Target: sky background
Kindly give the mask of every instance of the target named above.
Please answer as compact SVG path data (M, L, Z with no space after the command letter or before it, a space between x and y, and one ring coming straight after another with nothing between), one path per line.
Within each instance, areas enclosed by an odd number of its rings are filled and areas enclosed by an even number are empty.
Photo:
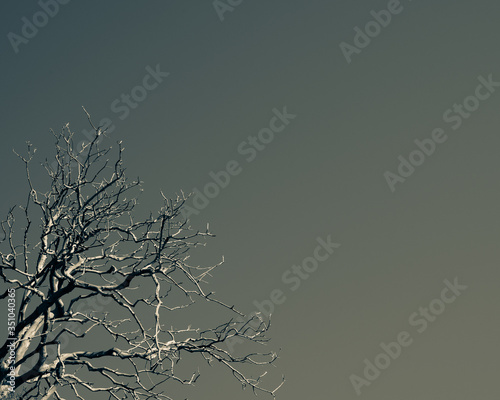
M363 377L364 359L372 360L382 351L378 344L394 341L401 331L408 331L414 340L359 397L372 400L499 399L500 345L498 245L500 225L499 203L500 90L495 91L456 131L442 118L445 111L474 93L481 75L500 82L498 2L454 0L435 2L401 0L402 13L392 16L391 23L348 63L340 48L341 41L353 45L355 29L374 19L370 12L388 8L388 1L246 0L220 19L211 1L72 1L65 5L16 53L8 38L9 31L21 35L22 17L32 20L41 7L36 1L1 2L0 15L3 37L0 41L1 94L0 211L5 215L10 205L23 203L27 192L22 165L11 150L24 151L26 141L33 142L40 160L51 155L53 142L49 129L59 130L68 121L78 140L86 140L82 130L89 128L82 106L98 121L109 117L115 126L107 141L124 140L126 163L130 177L139 176L145 183L139 206L144 212L160 206L160 190L171 196L180 191L190 192L212 181L209 172L223 170L229 160L237 160L243 169L198 215L190 217L193 227L204 227L208 221L216 237L193 256L200 263L217 263L224 254L225 264L214 274L210 285L220 298L249 313L275 289L283 290L287 300L275 309L268 350L282 350L266 382L270 388L284 375L288 381L279 392L279 399L358 399L349 378L353 374ZM195 388L171 388L178 399L249 399L254 397L221 368L205 369ZM414 141L429 138L435 128L442 128L448 138L392 193L383 174L387 171L397 172L400 156L406 157L417 148ZM282 282L282 274L314 252L317 236L342 244L295 292ZM407 322L410 315L440 296L445 278L468 287L422 334ZM297 116L250 163L236 150L241 143L269 124L274 108L284 109ZM170 73L124 120L111 107L112 102L142 83L148 66Z

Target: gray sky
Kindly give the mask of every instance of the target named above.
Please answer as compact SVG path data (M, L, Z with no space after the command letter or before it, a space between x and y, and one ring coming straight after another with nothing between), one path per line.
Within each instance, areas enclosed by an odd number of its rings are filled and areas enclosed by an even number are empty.
M1 79L1 211L4 215L10 205L24 201L26 190L22 166L12 153L31 140L41 158L50 156L53 141L48 129L59 130L67 121L81 141L88 126L82 105L99 121L106 118L114 127L107 140L124 142L129 175L146 181L139 208L147 212L160 206L160 189L167 193L202 191L214 178L209 173L225 170L232 159L240 167L227 185L190 219L195 227L210 224L217 237L194 257L202 263L215 263L224 255L226 261L210 282L221 298L251 312L277 288L286 299L275 307L269 349L281 350L281 357L269 375L270 387L285 374L287 382L280 392L280 399L358 399L351 380L354 374L364 379L365 359L373 363L385 345L407 331L412 342L368 385L361 387L361 397L373 400L498 399L497 379L499 368L498 268L499 202L498 170L500 83L498 1L447 0L433 3L414 0L386 1L246 0L219 16L211 1L91 1L68 1L44 21L37 1L2 3ZM191 399L251 399L227 373L215 367L205 372L196 387L183 393ZM328 239L341 245L312 272L301 276L293 267L314 254L319 238ZM447 305L441 301L442 291L456 279L468 288ZM424 329L419 308L432 304L437 313ZM30 39L23 38L23 24L36 18L40 26L35 34L24 28ZM286 112L293 115L269 137L270 121L282 121ZM282 277L296 277L297 286ZM265 128L257 144L251 142Z

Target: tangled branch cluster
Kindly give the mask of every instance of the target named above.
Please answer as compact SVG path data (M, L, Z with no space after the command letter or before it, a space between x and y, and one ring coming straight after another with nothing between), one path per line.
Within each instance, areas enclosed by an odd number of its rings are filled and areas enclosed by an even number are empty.
M242 364L264 365L272 363L277 358L275 353L254 353L237 356L226 349L223 343L236 337L252 342L264 343L269 325L259 314L242 324L232 317L210 329L191 328L175 329L168 323L171 315L201 300L211 303L236 315L242 315L235 308L220 301L204 289L205 280L218 265L206 267L188 265L189 250L202 244L205 237L213 236L208 230L202 232L192 230L180 212L187 199L183 193L172 200L162 194L164 204L156 214L137 221L133 214L141 181L126 179L122 158L123 148L120 142L114 163L108 160L115 150L111 148L101 149L99 144L105 132L93 125L95 138L77 150L73 142L73 134L67 124L60 133L55 133L56 163L43 163L50 180L50 188L44 193L35 188L30 168L35 150L28 144L27 156L21 158L25 164L29 193L25 206L11 209L1 227L3 238L0 249L0 277L8 288L15 288L17 297L16 354L15 358L17 395L19 399L85 399L88 392L101 393L104 399L171 399L165 391L165 381L193 384L199 376L198 371L182 378L176 372L176 365L187 353L198 353L209 363L218 362L228 369L242 385L274 396L277 389L269 390L261 386L261 376L250 378L239 369ZM0 349L0 378L3 382L9 370L7 341ZM107 305L99 310L89 310L88 304L92 301ZM0 296L3 300L8 294L7 288Z

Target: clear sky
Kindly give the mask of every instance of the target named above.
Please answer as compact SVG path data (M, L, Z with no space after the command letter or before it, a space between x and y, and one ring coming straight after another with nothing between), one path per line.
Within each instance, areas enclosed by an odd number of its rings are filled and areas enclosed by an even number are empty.
M266 382L272 387L284 374L287 380L279 399L358 399L351 380L354 374L364 379L365 359L373 363L385 345L408 331L410 344L368 385L361 386L359 397L372 400L497 399L500 347L498 243L500 230L499 149L500 138L500 57L498 49L500 3L492 0L394 1L245 0L218 13L211 1L70 1L59 6L45 21L38 1L1 2L1 80L0 211L5 215L10 205L25 201L26 190L22 166L11 150L23 151L27 140L37 146L40 160L51 155L53 141L48 129L59 130L68 121L78 140L85 140L86 118L83 105L98 123L102 118L113 124L108 143L123 140L129 175L145 181L140 207L144 212L159 207L160 193L203 191L215 173L237 163L238 173L191 218L193 226L204 227L208 221L217 237L194 256L198 262L215 263L224 255L225 263L210 280L219 297L250 313L276 289L283 293L281 304L275 306L269 349L282 351ZM205 371L195 388L171 391L191 399L253 399L227 372L214 368ZM293 268L314 255L319 238L328 239L341 245L310 274ZM454 280L467 287L452 302L452 289L446 290L448 304L438 299ZM435 307L425 327L419 307ZM22 26L35 19L40 26L35 30Z

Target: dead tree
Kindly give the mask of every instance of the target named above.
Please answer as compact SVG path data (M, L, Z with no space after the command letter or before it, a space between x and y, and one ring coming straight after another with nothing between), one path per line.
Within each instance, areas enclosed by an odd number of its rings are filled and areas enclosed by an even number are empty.
M119 141L116 149L100 147L106 132L92 125L96 137L76 149L73 134L67 124L55 137L55 162L43 162L48 184L45 191L36 187L31 166L35 150L28 142L27 156L19 156L25 164L29 192L25 205L11 209L1 227L0 274L5 290L0 290L0 299L7 299L14 290L16 301L16 321L10 335L17 341L14 349L8 340L0 349L0 378L4 398L9 395L8 375L11 366L15 368L15 398L26 400L106 398L111 399L170 399L168 392L169 383L194 384L199 375L198 371L182 376L177 373L179 361L196 356L209 363L220 363L245 387L274 396L277 389L270 390L262 386L260 372L253 377L241 369L246 363L252 369L272 364L277 354L246 351L239 356L224 344L233 338L263 345L267 341L268 319L256 313L246 320L236 317L242 314L233 307L218 300L205 288L206 280L217 266L196 266L188 264L189 250L204 244L205 237L213 236L207 227L206 231L193 230L181 212L186 200L184 193L171 200L162 194L164 204L159 211L144 218L137 218L137 199L141 184L139 179L131 180L126 177L122 159L123 147ZM228 314L223 321L214 322L213 327L172 326L172 321L195 304L201 302Z

